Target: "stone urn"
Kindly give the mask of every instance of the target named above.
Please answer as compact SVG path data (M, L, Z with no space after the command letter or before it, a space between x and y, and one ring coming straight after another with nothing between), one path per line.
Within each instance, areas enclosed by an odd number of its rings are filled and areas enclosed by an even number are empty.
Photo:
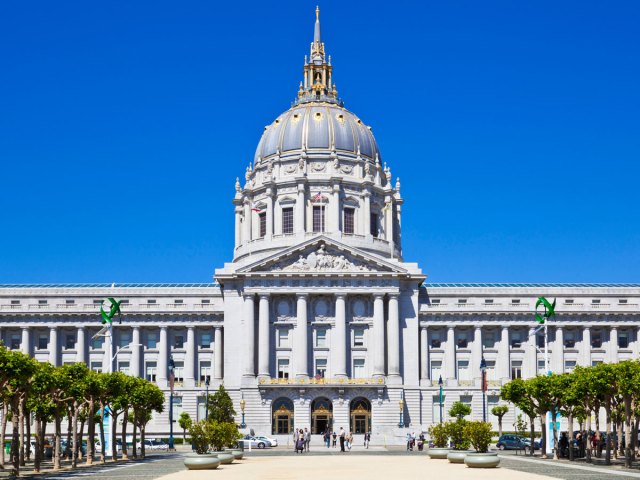
M237 449L225 449L224 452L233 454L235 460L239 460L243 459L243 454L245 453L241 450Z
M217 454L201 454L193 453L187 455L184 459L184 464L188 470L198 470L215 469L221 464L221 460L219 459Z
M223 465L225 464L229 464L233 462L235 458L234 454L230 452L216 452L216 454L220 460Z
M456 463L460 464L464 463L465 457L471 452L467 450L450 450L447 455L447 458L450 463Z
M500 458L499 458L497 453L492 453L488 452L486 453L468 453L464 458L464 462L468 467L473 468L494 468L498 466L500 462Z
M447 456L450 451L450 449L449 448L439 447L435 447L433 448L429 448L427 451L427 455L432 459L447 459Z

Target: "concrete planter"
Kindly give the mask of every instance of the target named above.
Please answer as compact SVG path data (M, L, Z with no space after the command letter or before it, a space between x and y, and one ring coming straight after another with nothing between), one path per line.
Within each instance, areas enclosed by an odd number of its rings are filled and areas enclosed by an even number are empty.
M447 455L447 458L450 463L456 463L460 464L464 463L465 457L471 452L467 450L450 450Z
M447 448L442 448L436 447L434 448L429 448L427 451L428 456L432 459L447 459L447 456L451 449Z
M500 458L499 458L497 453L469 453L464 457L464 462L468 467L473 468L494 468L498 466L500 462Z
M243 457L243 451L236 449L227 449L223 452L228 453L230 453L234 455L234 459L237 460L241 460Z
M221 460L219 459L217 454L188 454L184 460L184 464L188 470L194 470L215 469L221 464Z
M216 452L217 455L223 465L225 464L229 464L233 462L235 458L234 454L229 452Z

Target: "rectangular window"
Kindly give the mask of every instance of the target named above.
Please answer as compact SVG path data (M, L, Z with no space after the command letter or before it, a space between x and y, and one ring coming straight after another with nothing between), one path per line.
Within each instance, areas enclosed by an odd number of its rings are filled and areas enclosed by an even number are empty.
M624 331L622 331L618 333L618 347L621 348L625 349L629 347L629 336L628 332Z
M565 348L574 348L575 346L575 340L574 333L570 331L567 331L563 340L563 341Z
M313 232L325 232L325 206L313 206L313 219L312 217L313 225Z
M546 374L545 367L545 363L544 359L540 359L538 360L537 361L537 374L540 375L544 375Z
M156 380L157 368L157 362L146 362L145 367L145 379L151 382L155 382Z
M431 299L430 303L433 305L436 304L440 304L440 299Z
M180 383L184 382L184 362L182 361L176 361L175 364L174 372L175 382Z
M175 335L174 338L174 348L177 349L183 349L184 347L184 336L182 335Z
M38 336L37 345L37 349L40 350L47 350L48 348L48 343L49 339L47 334L42 334Z
M184 303L183 299L174 299L174 305L182 305Z
M277 363L278 373L278 378L283 379L288 379L289 377L289 359L278 359Z
M440 333L438 332L434 332L430 337L430 344L431 348L433 348L437 349L441 348L441 342Z
M259 224L259 237L263 239L266 235L266 212L262 212L258 214Z
M211 333L202 333L200 339L200 347L203 348L207 348L205 349L211 348L212 337Z
M592 366L596 366L601 364L604 362L601 360L592 360L591 364Z
M354 359L353 362L353 378L365 378L365 359Z
M121 361L119 362L118 363L118 371L120 371L120 372L128 375L130 371L130 363L127 361Z
M482 339L483 347L489 349L491 349L495 348L495 344L496 338L495 332L491 331L483 331L482 335Z
M355 234L355 208L344 208L344 217L343 232L346 234Z
M152 305L156 304L156 300L154 299L148 299L147 302L148 305Z
M468 341L466 337L467 336L460 336L457 340L457 344L456 342L457 347L463 349L468 347Z
M102 305L104 301L103 299L94 299L93 301L93 305ZM69 303L73 304L75 302L72 300L67 300L67 303Z
M485 299L485 304L493 304L494 302L494 300L492 299Z
M512 348L521 348L522 343L522 339L521 332L517 331L511 333L511 335L510 344Z
M91 361L90 364L90 369L95 372L98 373L102 373L102 362L100 361Z
M575 369L576 365L576 361L574 360L565 360L564 365L564 371L565 373L569 373L573 371Z
M596 332L592 332L591 343L592 348L601 348L602 346L602 336L601 332L597 331Z
M101 350L105 347L104 346L105 337L101 336L97 336L99 337L92 338L90 343L91 349L96 350Z
M565 304L573 304L574 302L574 300L572 299L565 299Z
M515 360L511 361L511 379L522 378L522 361L520 360Z
M13 334L15 335L11 335L10 342L10 347L12 350L16 350L20 349L21 343L21 335L17 335Z
M158 338L158 332L152 331L151 332L147 332L147 336L146 347L149 349L155 349L157 348Z
M43 306L48 304L47 300L38 300L38 305Z
M182 397L177 396L173 396L173 415L172 417L173 423L176 423L180 417L181 414L183 410L182 405Z
M472 396L470 395L461 395L460 398L460 402L470 408L472 408Z
M619 304L626 304L624 305L628 304L628 299L619 299Z
M65 305L73 305L75 304L75 300L73 299L66 299L65 301Z
M462 305L463 304L467 304L467 299L458 299L458 302L457 303Z
M289 329L287 328L280 328L277 330L278 346L278 347L283 348L287 348L290 346L289 341Z
M294 211L292 207L282 208L282 230L283 234L294 234Z
M360 347L364 346L364 329L362 328L355 328L353 331L354 338L353 342L353 346L356 347Z
M127 347L131 342L131 332L122 332L122 330L119 334L118 346L121 348Z
M75 347L76 342L76 338L75 333L65 334L65 349L68 350L73 350Z
M486 380L489 381L494 381L497 379L496 376L496 364L495 360L487 360L486 363Z
M372 236L377 238L379 233L378 226L378 215L374 213L371 213L370 220L370 233Z
M200 382L205 383L207 379L211 380L211 362L209 361L201 361L200 364Z
M515 305L516 304L520 304L520 299L513 299L512 298L511 303Z
M458 380L461 381L470 381L469 362L468 360L458 360L457 365L457 370Z
M316 359L316 361L315 374L316 378L325 378L327 369L327 359Z
M544 348L544 335L542 334L537 334L536 337L536 344L538 348Z
M21 300L11 300L10 304L13 306L19 306L21 304L20 301Z
M430 377L432 381L433 382L437 382L439 379L442 373L442 362L440 361L431 361L430 370Z
M207 403L206 396L198 396L197 399L197 420L198 422L206 419L207 418L206 413L206 407Z
M202 299L201 302L202 305L209 305L210 303L210 299Z
M316 347L326 347L327 345L327 329L325 328L319 328L317 329L316 330Z

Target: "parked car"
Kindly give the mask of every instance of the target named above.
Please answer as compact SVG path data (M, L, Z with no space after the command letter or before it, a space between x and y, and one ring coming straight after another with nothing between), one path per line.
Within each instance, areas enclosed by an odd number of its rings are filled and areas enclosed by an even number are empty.
M520 449L524 450L526 454L531 452L531 442L529 438L517 435L511 434L501 435L496 445L499 450ZM540 449L540 445L538 442L534 442L534 449Z
M67 441L63 439L62 441L61 439L61 451L64 456L67 449ZM80 446L82 455L86 455L87 453L87 442L83 440L81 447ZM73 443L72 442L69 446L69 451L71 451L73 447Z
M96 439L95 442L95 448L96 452L100 453L102 450L100 439ZM116 440L116 449L117 453L121 453L122 449L121 439ZM106 452L108 456L109 455L111 454L111 448L108 448L110 449Z
M169 445L160 440L156 439L145 439L145 451L168 451ZM141 451L142 444L141 442L137 442L137 449Z
M279 446L278 445L278 443L277 439L268 437L265 435L258 435L254 437L255 439L265 441L271 444L270 446L275 447Z
M266 447L270 447L273 445L267 439L260 440L256 437L253 437L247 434L243 439L239 440L239 443L243 443L245 449L252 448L257 448L261 449Z

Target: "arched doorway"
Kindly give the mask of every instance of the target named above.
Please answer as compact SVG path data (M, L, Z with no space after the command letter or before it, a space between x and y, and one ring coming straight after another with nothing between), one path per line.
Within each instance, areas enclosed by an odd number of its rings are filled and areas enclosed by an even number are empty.
M350 429L353 434L363 434L367 432L371 432L371 404L369 400L363 397L357 397L350 402Z
M311 434L322 434L327 428L331 429L333 424L332 403L330 400L324 397L320 397L313 400L311 404Z
M288 434L293 432L294 406L292 400L286 397L281 397L272 402L272 434Z

